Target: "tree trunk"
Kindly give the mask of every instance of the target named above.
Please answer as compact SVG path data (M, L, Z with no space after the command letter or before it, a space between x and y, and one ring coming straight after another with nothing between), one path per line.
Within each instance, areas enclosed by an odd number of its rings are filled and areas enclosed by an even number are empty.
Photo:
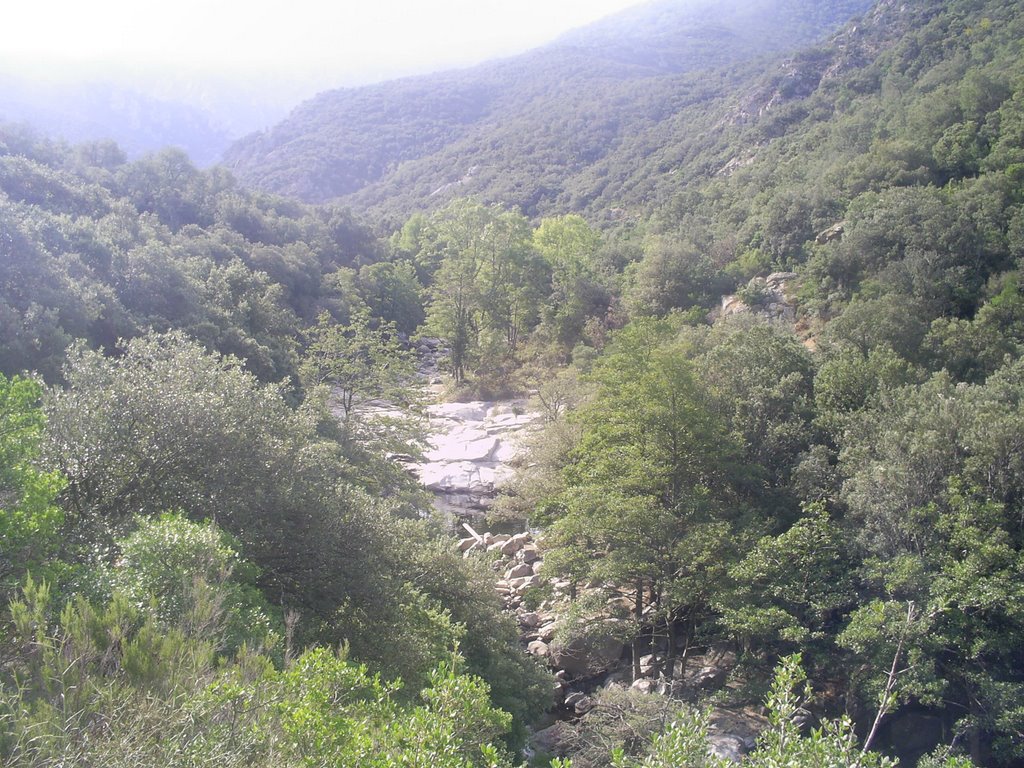
M674 617L670 612L666 618L667 647L665 667L668 679L673 680L675 676L676 640L676 629Z
M976 726L970 727L968 738L970 755L972 762L976 765L982 765L983 761L982 746L980 736L980 729ZM968 694L970 701L970 705L969 710L974 721L976 722L979 709L976 699Z
M632 644L632 676L633 682L641 678L641 666L640 662L641 652L641 641L640 630L643 614L643 591L644 583L642 579L639 579L636 586L635 605L635 614L636 632Z
M688 662L688 653L694 629L694 625L691 617L687 616L685 627L686 627L685 634L683 640L683 650L680 659L680 664L679 679L684 679Z

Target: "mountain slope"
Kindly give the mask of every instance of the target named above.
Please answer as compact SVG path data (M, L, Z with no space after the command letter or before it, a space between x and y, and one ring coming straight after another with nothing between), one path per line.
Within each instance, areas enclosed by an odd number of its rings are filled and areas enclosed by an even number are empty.
M543 212L562 191L561 181L592 166L619 144L688 104L707 100L732 80L725 67L804 46L868 7L866 0L840 0L824 4L800 0L764 0L682 4L674 0L658 0L571 34L533 53L471 69L325 93L302 105L276 127L236 143L226 155L226 163L245 184L317 202L340 198L359 207L372 207L387 199L391 210L407 210L447 199L446 193L472 193L518 205L532 213ZM694 73L718 68L713 77L697 77Z

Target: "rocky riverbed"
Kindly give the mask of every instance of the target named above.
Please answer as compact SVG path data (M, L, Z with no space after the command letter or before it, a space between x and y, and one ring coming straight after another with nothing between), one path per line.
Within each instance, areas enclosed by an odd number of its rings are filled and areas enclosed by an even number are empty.
M560 639L559 626L570 601L568 581L557 579L548 582L543 571L543 542L530 531L513 534L476 531L504 483L510 480L526 434L537 424L538 414L530 411L526 399L439 403L428 407L427 445L421 461L408 461L408 467L433 494L436 508L469 534L458 546L467 558L483 552L495 569L495 590L518 623L523 650L545 663L556 678L550 726L535 734L534 746L552 754L562 754L565 723L584 716L595 707L595 690L616 685L652 695L687 698L722 686L735 658L709 651L692 657L682 669L666 669L666 648L652 648L641 660L641 677L633 681L626 647L610 610L603 620L609 631L584 638ZM716 755L737 762L751 747L764 722L754 713L717 709L713 721L709 744ZM420 372L429 391L436 396L441 392L438 361L444 350L438 340L420 341Z
M519 453L522 434L536 419L537 415L528 411L525 399L434 404L428 408L429 428L424 461L410 464L410 468L418 477L422 485L434 493L436 507L440 512L458 519L478 520L483 517L503 484L513 474L511 463Z

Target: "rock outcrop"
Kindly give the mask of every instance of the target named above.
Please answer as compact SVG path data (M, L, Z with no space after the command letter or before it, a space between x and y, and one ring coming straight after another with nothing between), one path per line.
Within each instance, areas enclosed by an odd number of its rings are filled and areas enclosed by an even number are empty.
M795 272L775 272L764 278L755 277L751 280L744 293L724 296L718 315L723 317L746 313L753 313L764 317L771 322L786 323L794 323L796 319L796 309L790 298L788 289L791 282L799 276Z
M530 412L525 399L440 403L428 407L427 445L422 462L403 456L399 458L435 496L435 507L444 514L457 519L479 519L487 510L502 485L511 475L510 463L519 453L519 435L536 420L537 414ZM426 390L435 395L440 392L442 380L441 363L448 351L440 338L422 338L416 344L419 374Z
M435 505L440 511L460 519L481 518L491 504L501 486L512 474L510 463L519 452L518 437L536 418L536 414L527 411L525 400L494 402L443 403L428 407L429 427L428 445L423 462L410 464L423 486L435 493Z

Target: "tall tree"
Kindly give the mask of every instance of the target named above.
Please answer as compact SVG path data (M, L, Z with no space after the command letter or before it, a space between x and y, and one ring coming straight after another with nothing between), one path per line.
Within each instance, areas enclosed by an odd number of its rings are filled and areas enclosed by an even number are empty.
M677 617L692 617L706 608L714 573L730 558L730 520L739 501L730 491L740 474L737 449L721 421L713 415L688 358L691 354L671 322L646 319L635 321L619 332L593 369L594 397L573 416L580 421L581 437L565 470L567 487L562 498L564 513L553 525L548 537L556 549L549 556L553 570L562 568L572 577L606 583L629 590L633 604L634 672L639 675L640 630L654 608L672 637Z

